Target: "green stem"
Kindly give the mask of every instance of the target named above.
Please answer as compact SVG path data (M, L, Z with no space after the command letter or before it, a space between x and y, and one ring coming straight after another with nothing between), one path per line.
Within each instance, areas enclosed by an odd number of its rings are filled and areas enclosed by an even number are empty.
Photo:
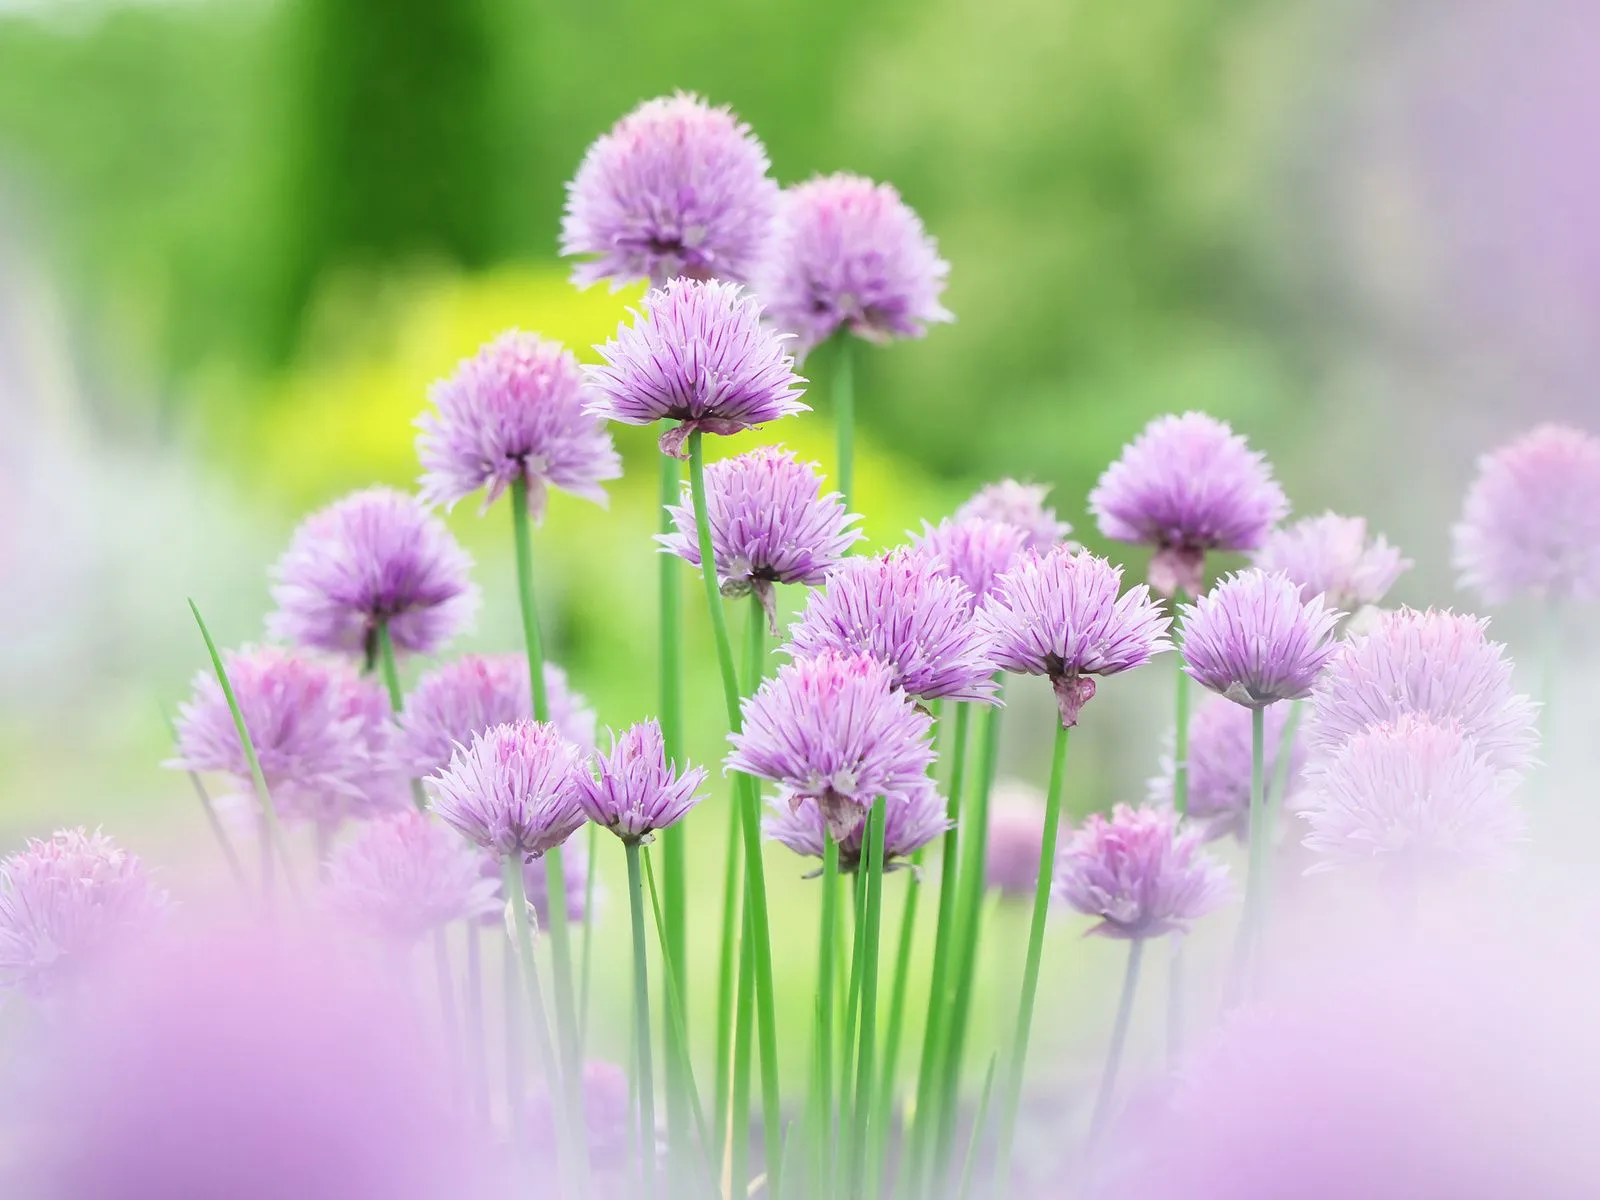
M187 773L211 831L225 860L230 873L241 892L248 895L251 889L241 861L211 801L205 786L197 773L189 770Z
M490 1112L485 998L483 989L482 926L476 919L466 923L466 999L467 1063L473 1110L478 1119L487 1125Z
M584 913L581 924L582 947L579 972L578 1025L579 1059L583 1059L587 1036L591 989L593 950L593 923L596 871L595 867L599 826L591 822L587 825L586 840L586 855L589 866L584 883Z
M833 401L837 443L837 487L847 508L853 500L854 388L854 337L846 330L841 329L835 338L835 359L832 397Z
M837 1112L841 1134L850 1129L855 1118L853 1103L858 1045L857 1033L861 1009L866 923L865 888L866 884L865 857L867 831L864 824L862 846L856 870L847 885L851 896L851 930L848 972L840 972L846 985L843 998L844 1016L843 1036L838 1040L840 1067ZM843 1179L850 1165L844 1155L839 1155L837 1161Z
M921 887L920 874L920 851L909 874L897 946L888 1018L885 1031L883 1060L879 1077L878 1094L873 1107L876 1127L869 1140L876 1156L868 1177L876 1189L873 1195L887 1195L883 1186L883 1170L886 1164L885 1145L894 1111L900 1047L909 982L911 956L915 938L915 924Z
M397 715L403 711L404 701L391 634L388 622L385 618L378 622L376 633L381 669L393 712ZM410 784L414 805L419 812L427 811L427 798L420 780L412 778Z
M867 1195L868 1141L875 1124L872 1105L874 1079L878 968L886 827L886 800L879 796L869 815L864 837L866 852L863 862L866 872L864 934L859 999L859 1051L857 1055L856 1093L850 1122L853 1133L849 1195L860 1198Z
M1106 1061L1090 1124L1089 1143L1092 1151L1098 1144L1111 1113L1119 1070L1125 1046L1138 984L1144 939L1135 939L1130 942L1126 968Z
M525 477L520 476L513 481L511 497L519 603L529 671L534 718L539 722L549 721L549 710L544 671L544 655L535 592L532 543L528 506L528 491Z
M737 1006L740 956L742 849L739 802L736 795L729 798L721 935L719 949L715 1105L717 1161L721 1162L726 1145L726 1134L733 1116L731 1108L736 1015L750 1016L747 1010L741 1013Z
M818 1002L814 1034L815 1058L819 1073L813 1084L815 1092L811 1102L814 1142L813 1152L817 1182L834 1179L838 1163L833 1151L835 1137L832 1034L834 1017L836 947L839 870L839 850L837 842L825 825L821 900L819 908L819 945L816 984Z
M730 1197L742 1196L747 1189L750 1115L751 1045L754 1024L754 957L750 950L753 932L750 913L747 907L742 914L742 932L738 976L737 1017L734 1048L734 1075L726 1161L728 1165L727 1188Z
M1286 803L1294 754L1294 748L1303 713L1303 701L1292 701L1276 748L1271 779L1264 796L1265 841L1266 851L1263 863L1262 891L1264 896L1270 897L1274 890L1274 849L1279 814ZM1263 913L1263 934L1269 914Z
M956 1200L966 1200L970 1197L978 1154L987 1120L998 1056L992 1054L987 1067L969 1140L966 1156Z
M1175 721L1173 763L1173 808L1181 819L1187 812L1189 735L1190 729L1190 677L1184 669L1184 661L1179 633L1174 633L1175 686ZM1166 1051L1169 1067L1175 1065L1181 1056L1184 1037L1184 978L1184 944L1181 933L1172 938L1168 984L1166 1033L1167 1041ZM1175 604L1182 601L1184 594L1181 590L1174 597Z
M633 1011L639 1087L638 1128L642 1193L647 1198L654 1194L656 1169L653 1060L649 998L647 937L643 909L643 885L638 842L625 842L628 877L629 901L633 940Z
M1228 999L1235 1002L1243 997L1254 958L1260 952L1257 944L1267 848L1267 823L1265 815L1264 782L1265 708L1252 708L1252 761L1248 840L1248 861L1243 911L1236 935L1229 972Z
M462 1030L455 993L455 984L450 958L446 930L442 928L435 930L432 936L432 951L443 1026L448 1045L454 1048L463 1047Z
M504 1049L503 1060L510 1142L519 1159L525 1155L527 1149L525 1055L522 1036L522 1004L516 943L511 937L502 937L502 964ZM552 1112L559 1110L552 1092Z

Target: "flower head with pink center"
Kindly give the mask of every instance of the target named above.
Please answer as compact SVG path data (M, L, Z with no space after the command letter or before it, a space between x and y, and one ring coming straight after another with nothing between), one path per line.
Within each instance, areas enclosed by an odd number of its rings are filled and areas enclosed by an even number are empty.
M428 781L435 813L474 843L505 857L534 858L559 845L582 825L585 817L579 802L578 782L584 759L583 751L565 739L554 725L529 720L499 725L474 736L470 746L458 750L448 768Z
M884 870L903 868L916 851L938 838L951 828L945 802L930 779L925 785L884 804ZM762 829L768 838L780 842L799 855L820 859L824 857L826 824L816 800L809 797L794 799L785 794L771 801L771 811L763 816ZM852 817L851 829L838 839L839 869L847 873L857 871L863 859L867 809Z
M659 723L652 719L633 725L615 740L610 754L595 754L595 776L580 771L578 779L578 801L588 819L618 835L625 843L648 841L654 832L678 823L703 797L698 793L707 778L704 769L689 766L680 774L666 758L664 739Z
M1273 531L1253 557L1253 564L1262 571L1285 574L1300 587L1302 599L1309 601L1320 595L1327 606L1351 613L1364 606L1380 602L1401 574L1411 567L1412 563L1379 534L1369 540L1365 519L1326 513Z
M1028 532L1015 525L985 518L958 518L944 520L935 526L924 521L923 533L912 542L916 550L932 557L940 571L961 580L970 591L974 610L987 599L999 577L1019 560L1028 545Z
M1050 489L1048 485L1026 484L1009 478L983 487L961 506L955 514L958 520L973 518L1000 522L1022 529L1027 536L1026 548L1042 553L1067 540L1072 531L1070 523L1057 519L1055 510L1045 505Z
M327 859L325 885L331 907L369 932L399 942L410 942L460 920L469 919L498 908L494 881L483 877L479 854L455 831L428 814L408 810L362 824L351 839L336 847Z
M1194 604L1181 606L1184 671L1203 686L1245 707L1258 708L1307 696L1321 671L1339 648L1331 637L1341 614L1324 606L1320 596L1304 602L1300 589L1288 576L1250 569L1225 578Z
M1252 721L1249 709L1219 696L1209 696L1198 706L1189 723L1186 818L1200 828L1207 841L1233 836L1243 841L1247 836L1252 764ZM1272 705L1265 710L1264 778L1276 780L1291 705ZM1297 733L1290 746L1286 780L1286 797L1291 803L1302 789L1306 755L1303 735ZM1149 781L1147 794L1151 803L1162 806L1172 805L1175 765L1170 752L1162 760L1160 773Z

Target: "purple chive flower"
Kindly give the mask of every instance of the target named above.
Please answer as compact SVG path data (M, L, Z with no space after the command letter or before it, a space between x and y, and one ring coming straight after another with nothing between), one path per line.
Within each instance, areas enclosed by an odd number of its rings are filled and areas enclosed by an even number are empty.
M953 827L946 814L946 803L929 779L926 784L885 803L884 855L886 872L905 866L909 857ZM792 798L786 793L771 801L771 811L763 816L762 827L765 835L801 855L821 859L824 855L824 819L816 801L809 797ZM851 827L838 841L840 871L856 872L863 856L867 809L859 809L853 814Z
M1151 600L1147 586L1139 585L1118 597L1123 572L1106 560L1062 545L1042 555L1024 556L996 582L992 597L980 612L977 624L989 632L995 666L1008 671L1049 677L1056 695L1063 727L1075 726L1081 709L1097 691L1093 676L1113 675L1144 664L1152 655L1171 648L1166 635L1171 622Z
M584 754L549 723L523 721L495 726L474 736L469 747L458 750L448 768L428 781L436 814L473 842L502 856L537 857L562 843L583 824L584 816L578 801L578 781Z
M1368 727L1393 723L1409 712L1424 716L1439 724L1456 724L1475 744L1477 751L1498 771L1526 771L1533 763L1538 741L1533 702L1513 690L1513 667L1501 644L1488 640L1486 619L1444 611L1403 609L1382 615L1372 632L1343 644L1314 689L1304 736L1314 764L1325 760Z
M1226 869L1204 852L1198 830L1179 830L1177 815L1171 811L1117 805L1110 818L1093 813L1059 852L1055 869L1055 893L1078 912L1101 919L1088 933L1119 939L1145 939L1187 929L1191 922L1221 906L1231 895Z
M1260 547L1270 529L1288 513L1288 503L1263 456L1253 450L1228 425L1200 412L1188 412L1180 416L1170 415L1154 419L1103 474L1088 499L1102 534L1111 539L1155 547L1148 581L1158 593L1170 596L1181 590L1193 597L1203 590L1205 553L1210 550L1253 551Z
M1325 607L1320 596L1303 602L1300 589L1288 576L1249 569L1225 578L1194 604L1181 605L1184 671L1203 686L1245 707L1258 708L1308 695L1319 674L1338 649L1331 636L1342 613Z
M228 652L223 661L277 812L283 819L307 821L329 831L348 818L368 817L408 805L405 776L396 760L389 701L379 683L359 676L349 664L271 646ZM226 773L243 794L250 794L254 782L228 704L213 673L207 668L196 674L191 699L178 708L176 755L166 765L199 773Z
M1522 816L1511 795L1517 777L1480 758L1474 740L1453 724L1436 724L1421 715L1405 714L1393 723L1374 726L1356 735L1318 771L1301 814L1311 828L1303 843L1323 860L1313 870L1373 861L1408 872L1446 866L1480 865L1500 860L1525 831Z
M419 493L426 502L448 506L481 489L485 491L484 510L520 477L528 487L528 508L536 521L542 515L548 485L602 505L608 500L601 483L621 477L621 462L603 422L585 412L586 390L576 357L558 343L514 329L486 344L476 355L461 362L453 376L435 383L428 393L437 411L419 416L418 456L424 469Z
M832 651L868 655L887 665L893 686L920 700L946 699L998 702L987 635L972 618L973 600L964 583L943 573L936 558L903 548L880 558L848 557L830 573L822 590L812 593L799 621L791 626L788 652L801 659Z
M1366 520L1358 517L1343 517L1330 512L1272 531L1253 556L1253 565L1266 572L1284 574L1300 587L1302 599L1309 601L1320 595L1327 606L1352 613L1361 607L1379 603L1400 575L1414 565L1380 535L1368 541Z
M863 534L851 526L860 518L848 512L838 492L823 493L815 465L799 462L791 451L767 445L708 465L705 470L707 512L711 530L715 566L723 594L734 597L754 590L771 622L775 620L774 584L783 583L817 586ZM656 537L665 549L697 567L700 561L697 530L689 489L685 487L680 505L669 507L677 532Z
M473 736L494 726L532 719L533 710L527 660L520 653L489 656L467 656L424 674L407 695L396 738L396 754L414 778L426 778L448 767L457 746L470 744ZM570 688L565 671L547 661L543 670L551 722L566 739L585 751L594 748L595 716L581 695Z
M38 999L55 994L113 953L122 951L150 926L167 901L167 893L153 884L138 858L101 833L78 828L58 831L47 839L29 841L25 849L0 861L0 991L15 989Z
M663 735L659 723L652 719L634 725L615 740L610 754L595 754L596 777L580 771L578 779L578 801L586 817L630 843L648 841L655 830L667 828L682 819L703 797L697 794L707 778L703 768L686 768L680 776L666 758Z
M1055 510L1044 504L1050 490L1048 485L1024 484L1008 478L983 487L956 511L956 520L972 518L995 521L1016 526L1027 534L1026 548L1042 553L1067 540L1072 530L1070 523L1057 519Z
M1589 601L1600 597L1600 440L1582 431L1559 425L1543 425L1479 460L1478 475L1467 492L1462 519L1453 529L1454 559L1463 585L1479 592L1487 604L1500 605L1518 596Z
M998 781L994 787L990 803L985 870L986 885L1005 899L1032 898L1037 883L1044 828L1044 797L1035 789L1020 781Z
M754 285L775 324L796 335L803 350L816 346L842 328L859 337L878 342L924 336L927 325L954 320L939 301L950 269L915 213L892 186L842 172L796 185L784 191L768 248Z
M744 703L742 731L729 735L734 748L725 767L782 784L792 805L809 798L817 804L836 840L842 842L880 795L892 805L918 795L929 786L926 773L935 756L929 740L931 718L894 687L889 667L867 656L826 652L785 665Z
M1191 719L1189 728L1186 819L1198 827L1207 842L1231 836L1244 840L1247 836L1252 764L1252 722L1249 709L1214 695L1201 702ZM1285 727L1290 719L1290 706L1268 706L1265 715L1265 779L1275 780ZM1148 800L1165 808L1172 805L1174 764L1170 753L1163 757L1160 773L1148 782ZM1291 747L1287 779L1288 797L1292 799L1300 789L1307 758L1303 735L1297 734Z
M681 422L661 435L662 452L684 458L687 438L694 432L730 435L810 408L799 400L801 380L780 336L762 324L760 305L735 284L674 278L650 293L633 325L621 325L616 338L597 348L605 363L584 368L592 394L586 412L629 425L647 425L663 419Z
M288 548L273 569L273 597L278 607L268 618L268 634L299 646L361 656L369 663L377 661L379 624L386 624L396 652L435 653L470 623L478 607L478 591L468 578L471 561L446 528L418 499L380 486L353 493L308 516L295 531Z
M407 810L362 825L351 839L334 849L327 860L325 884L332 907L368 931L399 942L411 942L432 931L497 908L494 881L483 879L479 857L457 833L427 814Z
M936 526L924 522L923 533L914 539L914 548L938 561L939 572L961 579L972 596L974 610L988 598L998 578L1020 558L1028 544L1028 533L1016 525L980 518L945 519Z
M562 227L561 254L595 256L575 267L572 279L581 288L606 279L614 288L642 279L656 286L678 276L748 282L765 244L779 200L779 188L767 175L770 164L763 146L746 125L725 108L713 108L698 97L681 93L645 102L592 144L569 187Z

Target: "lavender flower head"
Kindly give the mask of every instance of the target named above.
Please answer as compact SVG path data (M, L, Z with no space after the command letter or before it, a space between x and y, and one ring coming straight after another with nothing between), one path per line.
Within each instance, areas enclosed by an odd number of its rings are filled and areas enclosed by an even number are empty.
M915 549L935 559L939 570L962 581L971 593L974 611L989 597L998 578L1019 559L1027 547L1028 533L1020 527L999 521L968 517L943 520L937 526L924 522L923 533L913 541Z
M372 488L350 494L306 518L296 530L288 548L273 569L272 596L278 607L268 618L268 634L298 646L360 656L369 664L377 662L380 624L386 624L396 652L434 654L470 623L479 603L478 591L468 578L471 561L438 518L430 514L419 500L387 488Z
M1077 911L1100 920L1088 933L1133 941L1186 930L1190 923L1216 909L1232 896L1226 869L1203 851L1199 831L1178 829L1178 817L1173 811L1117 805L1110 818L1092 813L1057 855L1055 894Z
M985 884L1005 899L1030 898L1034 893L1038 876L1044 829L1044 796L1036 789L1020 780L999 780L994 786L990 802L989 823L986 847Z
M1501 644L1488 640L1486 619L1444 611L1403 609L1382 615L1372 632L1343 644L1314 690L1305 735L1314 764L1325 760L1368 727L1393 723L1410 712L1442 725L1455 724L1472 739L1479 753L1498 771L1524 772L1533 764L1538 741L1533 702L1513 690L1513 667Z
M585 410L595 416L632 425L647 425L663 419L681 422L661 435L662 453L684 458L687 439L695 432L731 435L810 408L799 399L801 382L782 337L763 324L759 303L735 284L679 278L649 293L633 325L620 325L616 338L597 348L605 363L584 368L592 395Z
M1272 531L1253 557L1253 565L1269 573L1283 573L1300 587L1302 599L1308 601L1320 595L1327 606L1351 613L1362 607L1379 603L1400 575L1414 565L1380 535L1369 541L1364 518L1339 516L1331 512Z
M558 343L514 329L486 344L476 355L461 362L453 376L435 383L428 393L437 411L419 416L418 456L424 469L419 493L426 502L450 506L482 488L484 511L519 478L527 485L528 507L535 520L541 518L549 485L603 505L607 498L601 483L621 476L621 462L603 422L585 412L586 393L576 357Z
M153 884L139 859L99 832L78 828L58 831L49 838L29 840L25 849L0 861L0 992L15 989L37 999L53 995L146 930L167 903L167 893Z
M803 351L820 344L841 328L874 342L924 336L928 324L954 320L939 301L950 269L918 217L892 186L841 172L793 186L784 192L767 251L754 285L775 324L797 335Z
M764 148L748 127L726 108L713 108L696 96L681 93L646 101L590 146L568 191L561 241L561 254L595 256L575 267L572 279L581 288L606 279L614 288L643 278L656 287L677 275L748 282L765 244L779 200L779 188L767 175L770 164Z
M988 632L995 666L1007 671L1048 677L1056 694L1063 727L1075 726L1082 708L1096 693L1095 676L1109 676L1144 664L1152 655L1171 648L1166 635L1171 622L1157 607L1144 584L1118 596L1123 572L1105 559L1061 545L1042 555L1025 555L996 582L991 598L980 612L977 624Z
M533 721L497 725L473 737L470 746L458 750L447 769L427 782L436 814L471 841L502 856L537 857L566 840L585 820L578 799L578 778L583 766L583 752L564 738L554 725Z
M469 745L474 735L497 725L532 719L533 709L527 660L520 653L490 656L467 656L425 673L407 695L396 738L396 753L414 778L425 778L448 768L457 745ZM595 745L595 716L581 695L571 688L564 670L547 660L543 668L550 721L566 739L585 751Z
M1188 412L1181 416L1169 415L1153 420L1104 473L1088 499L1102 534L1115 540L1154 546L1148 582L1160 594L1170 596L1181 590L1193 597L1203 590L1205 553L1210 550L1253 551L1260 547L1270 529L1288 513L1288 502L1262 455L1254 451L1228 425L1200 412Z
M1311 826L1304 844L1322 859L1313 871L1374 861L1408 874L1448 866L1485 865L1502 859L1524 833L1523 818L1511 795L1517 776L1495 770L1456 724L1436 724L1425 717L1407 713L1392 723L1374 726L1356 735L1318 772L1301 815Z
M848 512L838 492L823 493L815 465L799 462L791 451L767 445L705 467L706 502L715 566L724 596L737 596L754 591L772 623L775 619L775 583L817 586L863 534L852 526L860 518ZM701 560L691 495L686 485L679 505L668 507L677 531L656 537L665 550L698 567Z
M799 659L832 652L865 654L887 665L893 686L922 701L944 698L997 703L988 636L972 618L973 600L965 584L944 572L938 559L913 550L899 549L879 558L852 557L843 561L829 575L824 588L811 594L799 621L791 626L788 652Z
M931 718L894 687L889 667L867 656L825 652L784 665L743 703L742 731L729 735L733 748L725 767L781 784L793 806L809 798L815 802L837 842L847 838L878 797L885 797L891 806L917 796L929 787L926 771L935 757L930 741Z
M1319 674L1338 649L1331 636L1342 614L1323 605L1321 596L1303 602L1300 589L1289 577L1252 568L1225 578L1194 604L1181 606L1184 671L1203 686L1245 707L1258 708L1308 695Z
M1248 814L1252 767L1252 721L1249 709L1214 695L1198 705L1189 725L1186 817L1210 841L1232 836L1244 841L1248 834ZM1275 779L1291 706L1271 705L1265 711L1265 778ZM1160 773L1149 781L1147 796L1152 804L1171 807L1175 765L1170 752L1162 758ZM1297 733L1289 751L1286 799L1293 800L1300 789L1307 758L1303 736Z
M1453 530L1454 560L1463 585L1479 592L1487 604L1498 605L1520 596L1591 601L1600 596L1600 440L1582 431L1560 425L1543 425L1479 460L1478 474L1467 493L1462 518Z
M596 777L580 771L578 779L578 801L586 817L631 844L650 840L653 832L679 822L703 797L697 794L707 778L703 768L686 768L681 775L666 759L663 735L659 723L652 719L633 725L614 741L611 753L595 755Z
M915 852L941 836L953 826L946 814L946 803L930 780L923 786L885 803L884 870L889 871L903 867ZM771 811L763 816L762 829L768 838L780 842L801 856L823 858L825 822L817 802L809 797L794 799L784 793L771 802ZM862 860L867 810L862 808L853 815L849 831L837 838L840 870L847 873L857 871Z
M470 919L497 908L494 881L483 879L479 857L457 833L429 815L409 810L363 824L351 839L334 849L327 860L325 885L332 908L372 934L398 942L410 942L459 920Z
M1058 520L1054 509L1044 504L1050 489L1048 485L1024 484L1008 478L983 487L956 511L957 520L976 518L1010 524L1023 530L1027 536L1026 548L1042 553L1067 540L1073 528L1068 522Z

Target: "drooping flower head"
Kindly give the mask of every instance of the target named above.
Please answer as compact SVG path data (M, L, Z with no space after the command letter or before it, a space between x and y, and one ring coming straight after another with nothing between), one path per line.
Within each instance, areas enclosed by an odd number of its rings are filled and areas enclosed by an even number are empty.
M904 203L895 188L843 172L793 186L783 193L772 235L754 285L775 324L798 337L803 351L819 344L841 328L873 342L924 336L927 325L954 319L939 301L950 270L916 213Z
M792 452L779 447L766 446L707 465L705 472L707 514L711 529L714 563L724 596L738 596L754 590L772 622L775 611L774 584L783 583L817 586L862 535L838 492L823 493L816 465L799 462ZM656 537L664 549L698 567L701 562L694 511L687 485L679 505L668 507L677 531Z
M472 918L497 908L494 882L483 877L480 867L481 858L458 833L428 814L405 809L388 817L364 823L350 840L336 847L327 859L325 884L331 907L371 934L406 943L460 920Z
M985 883L1005 900L1033 897L1038 877L1044 829L1044 796L1036 789L1020 780L1000 780L994 785L990 801L985 864Z
M1453 530L1454 559L1462 584L1479 592L1487 604L1500 605L1520 595L1589 601L1600 596L1600 439L1577 429L1544 424L1480 460L1478 474L1467 492L1462 518Z
M1320 595L1327 606L1352 614L1360 607L1377 604L1412 563L1380 535L1368 540L1366 520L1359 517L1345 517L1330 513L1308 518L1271 532L1253 558L1253 564L1264 572L1286 574L1299 588L1306 602Z
M973 600L964 583L942 571L936 558L913 550L899 549L879 558L854 557L843 560L828 576L824 588L811 594L799 621L791 626L788 652L803 659L827 652L856 653L871 656L888 666L892 685L918 700L949 699L995 702L996 691L987 635L972 618Z
M1488 640L1486 619L1444 611L1403 609L1382 615L1372 632L1343 644L1314 689L1304 735L1314 763L1325 760L1366 728L1393 723L1407 713L1416 713L1442 725L1456 724L1497 771L1523 771L1532 765L1538 743L1533 702L1513 689L1513 667L1501 644Z
M1218 696L1207 697L1196 709L1189 724L1186 818L1200 829L1207 842L1232 835L1242 840L1247 837L1252 765L1252 721L1249 709ZM1285 731L1292 706L1274 705L1265 709L1265 779L1276 780ZM1306 762L1304 738L1298 731L1292 741L1287 768L1285 799L1292 800L1300 790ZM1171 806L1175 765L1170 753L1163 757L1160 773L1149 781L1148 798L1154 805Z
M955 515L958 520L973 518L996 521L1020 527L1027 535L1026 549L1043 552L1066 540L1072 531L1070 523L1057 519L1055 510L1044 504L1050 490L1048 485L1025 484L1008 478L983 487L959 508Z
M167 894L152 882L139 859L99 832L78 828L58 831L47 839L30 840L25 849L0 861L0 993L14 988L39 999L54 994L146 931L167 901Z
M273 569L272 596L278 607L268 618L268 634L299 646L363 657L369 663L377 661L379 624L386 624L396 652L430 654L439 650L470 623L478 607L479 593L468 577L471 561L446 528L418 499L380 486L353 493L308 516L295 531L288 548Z
M944 801L930 779L926 785L885 803L884 870L902 868L915 852L939 837L951 828ZM823 859L825 822L817 802L809 797L794 799L783 793L771 802L771 810L763 816L762 829L766 836L803 856ZM838 840L839 870L848 873L858 870L864 853L867 810L862 808L853 818L852 827Z
M499 725L474 736L470 746L458 750L448 768L428 781L435 813L469 839L501 856L536 857L565 841L585 820L578 799L578 776L583 764L583 752L564 738L554 725L529 720Z
M1512 796L1516 775L1497 771L1460 727L1408 712L1391 723L1373 726L1357 734L1318 771L1301 814L1311 827L1304 844L1323 860L1313 870L1372 861L1410 873L1442 867L1482 865L1502 859L1524 832L1523 818Z
M762 323L759 303L735 284L679 278L649 293L633 325L620 325L616 338L597 348L605 363L584 368L592 394L585 410L595 416L632 425L648 425L663 419L681 422L661 435L661 451L683 458L688 437L695 432L730 435L810 408L799 399L801 382L782 337Z
M1173 811L1117 805L1110 818L1092 813L1057 855L1055 893L1078 912L1101 919L1089 933L1120 939L1144 939L1182 930L1230 899L1231 892L1225 868L1202 849L1202 840L1197 830L1180 830Z
M663 735L659 723L652 719L633 725L614 741L611 753L595 755L596 777L580 770L578 781L578 800L586 817L630 843L648 841L653 832L673 825L704 797L697 794L705 782L707 773L701 768L688 767L680 775L666 757Z
M992 520L968 517L943 520L937 526L924 522L923 533L914 539L913 547L935 559L937 569L962 581L971 593L974 611L987 599L1000 575L1010 568L1025 553L1029 535L1019 526Z
M734 748L726 760L727 768L780 783L792 805L809 798L816 803L837 840L842 842L855 828L867 808L881 795L891 804L902 803L929 787L926 772L935 755L929 740L932 719L894 686L890 668L872 657L826 652L786 664L743 704L742 730L729 736Z
M414 778L425 778L447 768L457 746L470 744L473 736L494 726L533 718L533 709L527 660L520 653L489 656L468 655L424 674L406 696L396 738L398 756ZM566 739L585 751L594 748L595 716L582 696L571 688L562 668L546 661L543 669L550 720Z
M1196 597L1203 589L1205 552L1212 550L1253 551L1260 546L1271 528L1288 513L1288 502L1262 455L1254 451L1228 425L1200 412L1170 415L1153 420L1102 475L1088 500L1102 534L1114 540L1151 545L1156 551L1150 565L1150 584L1157 592L1170 596L1179 590Z
M1286 576L1251 568L1225 578L1194 604L1181 605L1184 671L1203 686L1245 707L1258 708L1308 695L1319 674L1338 649L1331 636L1342 614L1325 606L1320 596L1302 601L1300 588Z
M484 490L484 511L519 478L526 484L529 510L536 521L543 513L546 489L552 486L602 505L607 502L602 483L621 476L621 463L603 422L585 412L586 390L577 359L559 343L513 329L484 345L477 354L462 361L453 375L434 384L428 394L437 411L419 416L418 456L424 469L419 493L426 502L450 506L476 491Z
M726 108L713 108L696 96L681 93L644 102L591 145L568 189L560 252L593 257L575 267L572 281L582 288L605 279L614 288L642 279L656 286L678 276L748 282L768 236L780 189L768 176L769 162L764 148L748 127Z
M995 583L993 595L979 614L978 624L989 632L995 666L1008 671L1049 677L1055 692L1063 726L1075 726L1082 707L1096 692L1094 676L1109 676L1144 664L1154 654L1171 648L1166 635L1170 622L1151 598L1147 586L1139 585L1118 597L1123 572L1106 559L1061 545L1042 555L1025 555Z

